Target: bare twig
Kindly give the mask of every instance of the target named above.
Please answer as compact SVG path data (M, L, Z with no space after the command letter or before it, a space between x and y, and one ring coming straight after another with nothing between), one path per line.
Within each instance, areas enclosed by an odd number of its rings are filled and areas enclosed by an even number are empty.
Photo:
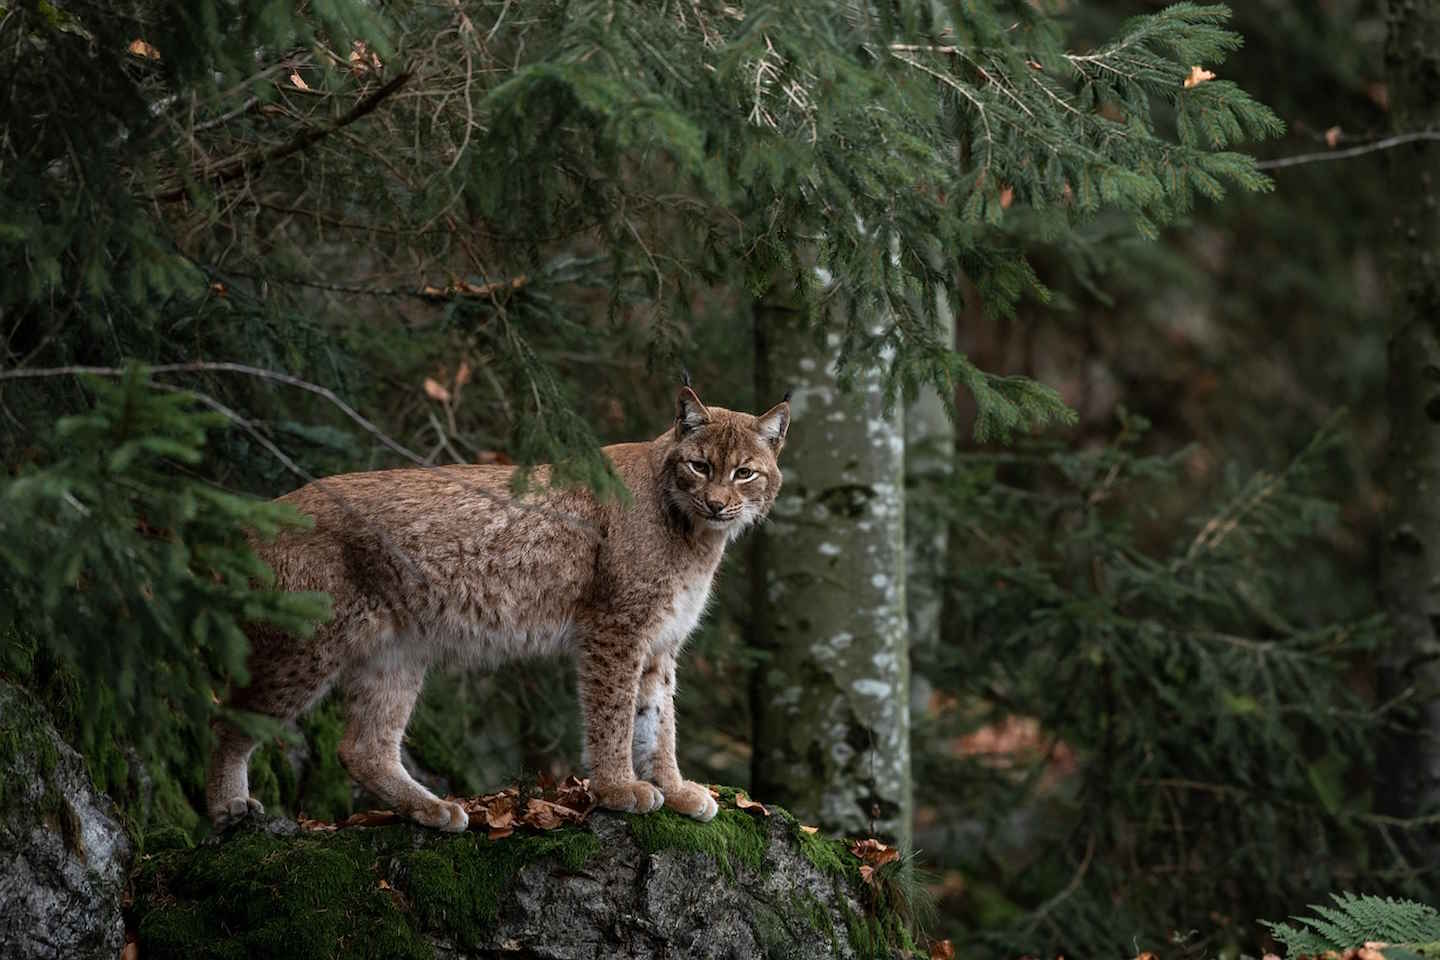
M1304 164L1347 159L1404 145L1409 143L1425 141L1440 141L1440 131L1419 131L1389 137L1371 143L1343 149L1309 153L1260 161L1255 166L1261 170L1285 168Z
M297 153L372 112L388 97L410 80L410 72L403 72L360 101L345 114L328 124L304 130L285 143L255 154L234 157L202 173L202 178L218 183L247 175L254 169L265 164ZM151 200L158 202L175 202L187 195L184 184L150 196Z

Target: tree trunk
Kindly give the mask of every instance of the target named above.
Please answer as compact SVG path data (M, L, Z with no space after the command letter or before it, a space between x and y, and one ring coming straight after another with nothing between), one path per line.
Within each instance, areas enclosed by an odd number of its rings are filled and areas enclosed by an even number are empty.
M914 509L915 498L938 494L954 468L955 427L953 417L954 394L945 396L926 385L914 402L907 407L904 414L906 498L906 607L911 649L932 648L939 644L949 540L948 524L934 522L935 512ZM936 289L939 320L949 343L953 345L954 317L945 288ZM912 697L920 697L925 682L917 675L912 677Z
M1381 588L1394 633L1379 662L1380 699L1383 703L1405 694L1416 709L1414 729L1389 736L1380 749L1381 808L1394 815L1409 816L1440 807L1440 545L1440 220L1439 147L1423 142L1393 150L1389 159L1394 211L1392 228L1391 293L1392 331L1389 346L1388 405L1391 431L1385 477L1389 503L1383 546ZM1397 132L1440 128L1440 5L1428 0L1389 0L1387 58L1392 123ZM1432 832L1417 853L1434 854L1440 845Z
M753 785L757 796L786 803L799 816L830 831L890 837L910 845L909 665L905 605L904 540L904 433L900 408L887 416L882 409L879 371L862 372L851 391L840 391L837 375L838 334L818 340L802 312L773 303L757 309L757 346L762 395L792 389L793 423L781 460L786 482L756 552L755 607L769 612L757 625L758 643L769 656L757 669L754 704L756 728Z

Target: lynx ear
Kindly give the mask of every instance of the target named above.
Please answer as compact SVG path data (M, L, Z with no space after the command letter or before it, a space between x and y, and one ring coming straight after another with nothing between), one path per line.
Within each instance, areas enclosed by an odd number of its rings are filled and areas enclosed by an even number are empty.
M692 389L687 385L680 389L677 400L676 427L676 439L680 438L711 421L710 413Z
M768 411L756 418L756 430L760 437L771 445L777 456L784 445L790 419L789 395L787 391L785 400Z

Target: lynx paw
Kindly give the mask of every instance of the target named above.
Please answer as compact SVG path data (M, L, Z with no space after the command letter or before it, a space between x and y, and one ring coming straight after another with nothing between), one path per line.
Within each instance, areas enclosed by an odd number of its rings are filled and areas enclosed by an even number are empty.
M655 786L647 782L635 780L608 785L592 785L592 790L600 806L608 809L625 812L648 813L658 809L665 801L665 795Z
M702 822L707 822L713 819L718 812L718 803L711 795L707 786L691 781L682 781L681 783L664 791L664 801L666 806L678 812Z
M446 832L462 832L468 828L468 814L460 804L450 801L435 800L418 808L411 813L411 817L420 824Z
M259 816L264 814L263 804L258 800L252 797L234 797L229 800L217 811L212 811L211 817L213 825L216 831L223 831L239 823L251 815Z

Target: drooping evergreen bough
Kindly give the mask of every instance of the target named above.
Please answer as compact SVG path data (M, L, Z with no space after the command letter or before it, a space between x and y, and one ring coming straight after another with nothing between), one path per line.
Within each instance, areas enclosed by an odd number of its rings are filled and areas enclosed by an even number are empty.
M926 382L975 394L978 435L1005 437L1068 415L1049 387L979 369L944 343L928 291L964 271L992 311L1047 294L1023 256L1028 244L1063 236L1101 209L1120 210L1145 234L1228 188L1265 189L1251 159L1231 147L1280 129L1275 116L1222 77L1186 85L1196 65L1215 71L1238 43L1222 6L1181 3L1130 22L1099 48L1067 50L1064 19L1031 2L854 4L598 2L435 7L330 0L305 7L197 0L116 8L7 3L0 38L11 95L0 124L0 316L4 317L0 376L42 368L237 359L302 377L372 410L392 432L435 440L429 458L470 457L485 442L524 462L557 461L573 481L606 484L592 420L576 413L581 391L557 360L613 338L661 363L681 354L699 326L735 316L734 305L785 277L813 302L816 258L854 306L841 333L845 367L883 363L892 400ZM124 731L149 751L164 730L203 740L210 690L240 675L239 621L264 616L296 624L322 614L316 603L268 595L239 532L283 522L267 509L218 490L271 493L306 474L394 462L394 451L315 393L231 372L199 369L106 387L67 376L0 380L0 447L8 470L0 561L9 654L85 692L92 741ZM460 347L485 355L494 411L454 429L403 398L395 386Z

